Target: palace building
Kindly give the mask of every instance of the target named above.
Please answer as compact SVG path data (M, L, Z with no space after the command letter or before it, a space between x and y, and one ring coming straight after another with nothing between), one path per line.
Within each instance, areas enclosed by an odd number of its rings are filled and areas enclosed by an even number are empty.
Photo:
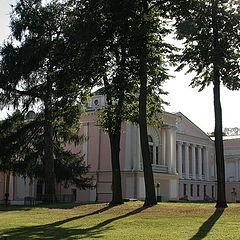
M177 201L181 200L198 201L215 201L217 191L214 141L205 133L182 113L170 113L164 112L163 117L163 125L159 128L148 125L148 136L150 155L154 177L156 194L159 201ZM87 135L89 140L78 146L68 146L68 148L75 152L81 152L84 156L84 160L90 167L88 175L92 176L96 188L85 190L79 190L74 185L66 188L60 184L56 186L58 195L64 196L73 195L75 201L93 201L106 202L111 201L112 190L111 189L111 156L108 135L99 128L96 123L97 119L97 112L100 107L105 105L105 97L101 95L97 95L92 98L86 109L87 114L82 117L83 125L81 134ZM145 196L145 191L142 159L141 154L139 126L135 124L124 122L122 126L120 161L123 197L127 199L135 199L144 200ZM240 201L240 137L235 136L233 137L227 137L224 141L224 150L226 173L226 187L227 201L230 202ZM27 179L2 173L0 176L0 200L4 200L4 194L8 191L10 200L12 204L22 204L25 197L35 197L43 193L44 187L42 184L36 181L31 182Z

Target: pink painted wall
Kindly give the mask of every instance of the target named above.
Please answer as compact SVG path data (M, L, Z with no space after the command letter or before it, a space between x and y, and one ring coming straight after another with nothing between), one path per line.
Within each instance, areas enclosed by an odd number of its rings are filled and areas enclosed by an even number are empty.
M174 115L170 113L164 113L163 116L163 122L171 125L175 125L176 124L176 120L178 118Z
M225 140L223 141L224 145L224 148L227 150L240 150L240 138L235 138L237 139L231 139Z
M178 113L179 117L178 122L177 120L178 124L176 124L180 127L180 131L183 130L185 135L196 136L204 138L208 138L206 134L192 122L187 117L180 113Z
M216 190L217 192L216 184L212 182L213 183L198 181L191 182L187 180L181 180L179 184L179 198L180 198L184 197L184 184L186 184L186 195L188 196L188 200L197 200L201 201L204 200L204 184L206 187L206 195L211 198L213 198L213 196L216 200ZM199 197L197 194L197 185L199 185ZM191 185L192 183L193 193L191 197L191 194ZM213 190L213 192L211 191ZM213 189L212 188L213 186Z
M231 192L233 191L233 188L235 188L235 190L237 193L237 201L240 201L240 182L230 182L226 183L226 198L228 202L232 202L233 199L232 198Z

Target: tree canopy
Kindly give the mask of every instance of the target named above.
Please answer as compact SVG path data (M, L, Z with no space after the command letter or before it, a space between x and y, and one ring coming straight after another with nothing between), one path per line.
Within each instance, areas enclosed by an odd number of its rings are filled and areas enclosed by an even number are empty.
M192 80L191 85L195 87L199 86L201 91L208 85L213 84L214 103L215 123L215 132L214 130L217 173L218 191L216 208L223 208L227 207L225 189L225 177L224 154L222 134L222 112L220 98L220 83L232 90L239 89L240 85L239 77L240 73L240 44L239 37L240 27L239 23L240 19L238 1L222 1L218 0L206 1L188 0L190 1L175 1L175 22L177 38L183 40L184 49L177 59L180 64L177 70L181 70L184 66L188 66L188 73L193 71L197 74Z
M55 194L55 178L74 181L79 186L90 186L89 179L78 178L82 173L86 173L87 169L82 162L82 158L64 149L64 143L78 143L83 138L79 136L80 116L82 112L82 104L85 100L86 93L92 84L89 70L86 66L86 55L80 53L86 49L86 43L82 40L82 45L75 49L72 43L74 38L73 30L69 28L69 24L77 18L72 13L71 4L52 1L44 5L39 1L32 1L19 0L12 15L11 26L12 30L11 41L6 43L1 49L0 76L0 100L5 105L12 105L21 111L2 123L2 129L6 132L1 140L14 145L11 161L16 160L16 166L20 164L29 164L24 172L19 167L13 167L15 173L25 174L31 177L31 172L28 167L38 166L38 161L41 161L42 167L32 172L35 177L40 175L40 171L44 177L46 187L45 188L47 194ZM33 107L37 108L37 117L31 121L26 121L23 116ZM6 164L5 160L1 162L4 167L12 166ZM15 134L15 140L11 142L13 138ZM6 151L1 147L1 151ZM4 154L0 154L4 159ZM6 130L7 125L10 129Z

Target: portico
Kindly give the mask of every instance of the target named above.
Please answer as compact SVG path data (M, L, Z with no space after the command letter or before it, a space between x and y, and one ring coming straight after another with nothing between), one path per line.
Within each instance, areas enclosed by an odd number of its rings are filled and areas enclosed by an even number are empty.
M208 151L207 146L203 145L199 145L195 143L186 142L182 141L177 141L177 156L178 174L180 179L204 180L208 181L209 179L208 157Z

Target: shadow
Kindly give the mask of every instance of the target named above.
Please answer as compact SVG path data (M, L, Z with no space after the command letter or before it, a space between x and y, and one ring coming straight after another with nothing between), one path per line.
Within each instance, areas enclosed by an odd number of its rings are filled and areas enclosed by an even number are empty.
M97 225L87 228L83 228L61 227L61 225L90 216L100 214L114 207L110 206L108 206L91 213L66 219L52 223L38 226L23 227L15 228L7 231L3 235L9 237L6 239L13 240L20 240L24 239L27 240L33 239L40 240L44 239L53 240L53 239L60 240L66 239L70 240L75 239L102 238L104 237L103 233L108 230L112 230L112 227L108 226L111 223L118 220L137 214L143 211L147 207L142 207L135 210L126 214L109 219L99 223ZM81 224L81 222L78 223Z
M5 207L7 206L1 205L0 206L0 214L1 212L16 211L28 211L32 209L32 207L26 206L18 206L20 205L16 206L18 205L14 206L10 206L12 205Z
M84 229L88 231L91 230L89 231L93 230L103 227L115 221L131 216L139 213L148 208L149 207L141 207L137 209L124 215L119 216L114 218L108 219L98 224L97 225L90 228Z
M218 207L213 214L205 221L199 229L197 233L190 239L188 240L200 240L206 237L207 235L211 230L214 225L221 216L223 213L225 209L223 208L218 209Z
M1 206L0 204L0 214L1 212L12 211L27 211L31 210L35 208L40 208L57 209L72 209L79 206L90 205L100 204L102 203L91 202L93 203L86 202L82 203L78 203L72 202L68 203L60 202L61 203L45 204L38 204L30 206L31 205L10 205L6 206L2 204Z
M96 205L100 203L94 202L80 202L82 203L71 202L67 203L61 202L57 203L49 204L38 204L32 207L41 208L58 209L73 209L75 207L87 205Z

